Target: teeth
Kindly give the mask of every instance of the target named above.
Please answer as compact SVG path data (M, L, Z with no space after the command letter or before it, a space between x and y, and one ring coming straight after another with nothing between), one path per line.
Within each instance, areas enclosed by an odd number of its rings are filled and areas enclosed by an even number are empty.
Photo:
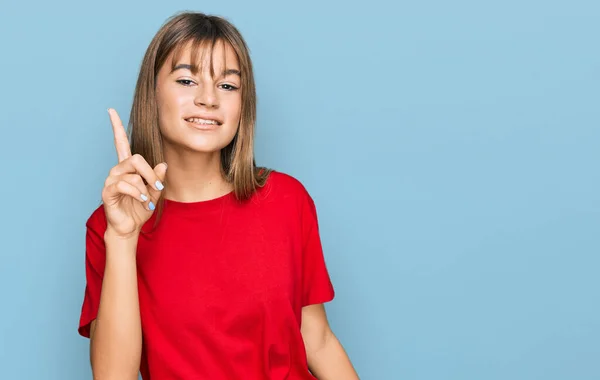
M217 125L218 123L214 120L209 120L198 118L190 118L186 120L197 124L204 124Z

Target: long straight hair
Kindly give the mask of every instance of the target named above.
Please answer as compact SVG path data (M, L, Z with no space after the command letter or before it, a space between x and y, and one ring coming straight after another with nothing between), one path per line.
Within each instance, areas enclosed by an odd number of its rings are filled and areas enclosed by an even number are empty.
M232 184L236 198L241 201L249 199L258 187L264 186L271 169L256 167L254 155L254 140L256 117L256 91L252 63L247 45L238 29L224 18L196 12L185 12L173 16L164 23L152 40L143 58L137 82L128 126L132 153L142 155L152 167L164 161L162 136L160 132L156 96L156 80L158 73L169 57L173 54L173 66L185 46L192 44L192 67L197 67L196 62L198 52L201 47L208 47L211 55L215 46L218 42L231 46L237 56L241 73L241 113L239 127L231 143L221 150L221 167L224 178ZM163 198L161 194L157 211L162 214ZM211 60L211 75L215 75Z

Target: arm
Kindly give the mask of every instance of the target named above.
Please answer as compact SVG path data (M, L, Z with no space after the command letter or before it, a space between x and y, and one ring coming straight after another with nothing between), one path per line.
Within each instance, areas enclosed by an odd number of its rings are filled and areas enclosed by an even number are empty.
M309 368L312 373L320 380L358 380L359 378L348 357L344 349L332 331L329 325L323 304L318 304L314 305L306 306L302 309L302 318L301 331L306 350Z
M106 256L106 263L97 318L91 324L90 354L93 376L95 380L113 379L118 380L137 380L140 366L142 338L137 282L136 258L137 236L129 238L121 238L113 235L109 229L105 232Z
M104 250L104 269L98 303L98 310L90 327L90 356L94 380L138 380L142 348L142 333L137 281L137 264L136 260L138 237L143 226L150 218L154 209L153 202L159 199L167 168L166 163L157 165L154 170L140 154L132 155L126 131L120 118L115 110L109 109L119 163L110 170L102 192L103 208L106 220L103 247L96 247L89 251L99 255L98 250Z

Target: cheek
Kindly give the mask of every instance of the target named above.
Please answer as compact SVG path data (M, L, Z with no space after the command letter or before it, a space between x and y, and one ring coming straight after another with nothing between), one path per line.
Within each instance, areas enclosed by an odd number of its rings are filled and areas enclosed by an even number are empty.
M164 90L157 94L157 103L159 115L159 119L164 123L178 119L182 115L182 111L187 101L186 96L175 91Z
M226 134L230 137L233 137L237 131L239 126L241 115L241 101L233 101L227 103L227 108L223 110L227 121L229 121L226 123L227 127L226 130L227 130Z
M228 105L227 109L227 113L228 119L238 121L241 115L241 99L232 99L232 100Z

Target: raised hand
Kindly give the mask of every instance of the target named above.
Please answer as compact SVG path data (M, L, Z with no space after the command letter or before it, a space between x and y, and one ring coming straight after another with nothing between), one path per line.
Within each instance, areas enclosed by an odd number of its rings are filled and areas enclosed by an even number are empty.
M102 193L102 197L108 224L106 229L120 237L131 237L139 233L143 225L151 216L161 192L167 168L166 163L160 163L153 169L140 154L132 155L130 146L125 129L119 116L114 109L109 109L109 113L114 135L114 141L119 163L111 169L105 183Z

